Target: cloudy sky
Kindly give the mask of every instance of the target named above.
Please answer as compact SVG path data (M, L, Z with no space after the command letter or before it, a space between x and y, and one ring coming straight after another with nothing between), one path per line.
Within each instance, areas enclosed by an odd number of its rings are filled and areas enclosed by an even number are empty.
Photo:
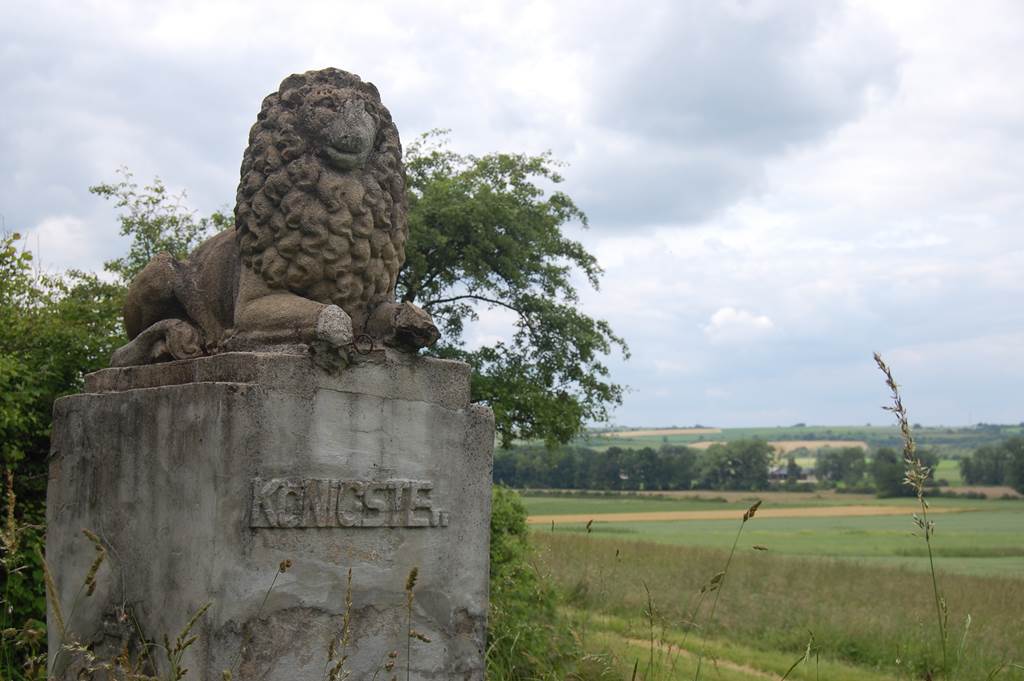
M884 353L903 384L912 419L929 424L1024 422L1024 4L1011 0L834 3L825 1L470 2L84 2L7 0L0 8L0 218L7 231L21 231L45 267L93 269L124 252L112 206L86 192L124 164L142 181L158 175L173 189L188 188L190 205L204 214L233 202L241 153L260 100L292 72L337 65L377 84L406 141L433 127L450 128L453 148L465 152L550 150L567 164L565 189L590 216L590 229L569 228L599 259L606 272L600 290L583 294L586 311L609 320L631 345L631 360L610 359L616 378L630 389L614 420L625 425L743 425L885 423L885 389L870 359L874 349ZM506 320L494 312L472 333L481 338L501 334Z

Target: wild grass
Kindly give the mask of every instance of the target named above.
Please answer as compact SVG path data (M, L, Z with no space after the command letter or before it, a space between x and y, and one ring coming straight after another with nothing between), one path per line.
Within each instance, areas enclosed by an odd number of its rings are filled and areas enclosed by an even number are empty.
M741 542L729 567L729 590L720 598L714 622L701 632L711 640L733 640L758 651L784 654L790 663L806 649L808 631L814 631L823 659L914 677L914 673L940 664L934 644L934 603L921 599L921 573L909 569L877 567L841 560L779 556ZM591 589L579 589L580 565L587 539L579 535L537 533L532 536L538 552L538 565L573 607L595 613L620 618L635 629L635 638L645 639L648 626L642 614L647 606L643 582L650 588L658 613L668 630L685 632L692 627L695 596L713 575L720 571L729 554L725 550L606 539L592 541L590 552ZM973 619L958 679L982 679L1003 661L1015 661L1024 647L1024 579L949 575L944 577L944 589L951 613L963 613L954 623L961 626L968 612ZM1024 679L1018 671L1008 668L998 679Z
M790 681L896 681L896 675L875 669L852 665L817 656L817 646L812 647L810 659L795 666L793 653L758 649L742 641L724 637L707 639L706 678L716 681L780 681L788 671ZM678 631L660 630L655 645L653 673L648 675L646 668L651 649L647 639L639 635L636 622L612 616L594 616L593 644L604 651L605 662L617 672L613 678L640 681L691 681L696 669L699 643L687 642ZM804 648L796 659L803 660L808 645L805 632ZM631 674L635 666L637 670L635 677Z
M887 565L900 565L927 572L929 568L925 543L913 537L912 508L908 507L905 515L866 517L802 518L760 518L743 531L748 542L767 545L774 555L838 558ZM979 502L990 510L943 514L939 519L941 532L933 546L937 570L941 573L1024 576L1024 562L1020 553L1024 548L1024 502ZM735 520L689 520L685 521L594 523L592 535L596 541L637 540L669 544L699 546L729 550L735 531ZM583 524L556 524L555 534L582 533ZM536 526L535 534L550 534L550 526ZM935 501L935 506L944 507L950 499Z
M913 518L926 545L935 607L942 660L941 672L947 680L951 672L948 655L948 605L939 588L932 546L935 524L928 517L928 504L925 498L925 487L931 473L931 469L924 465L917 455L910 422L898 386L890 369L884 361L880 354L876 352L873 358L885 377L887 385L891 392L892 405L883 407L896 416L903 444L903 455L905 470L904 484L912 488L919 503L921 516L914 514Z
M820 559L805 560L772 556L768 546L757 544L737 553L744 527L758 509L756 503L744 514L729 551L663 546L617 540L609 536L593 544L588 523L585 538L550 532L534 534L544 565L585 620L619 622L619 645L646 647L646 664L641 668L639 654L633 659L631 679L674 679L691 630L699 634L692 679L698 681L712 640L726 639L768 654L791 651L797 658L782 669L773 669L783 679L808 677L812 658L814 678L820 678L820 665L847 664L913 679L973 679L1016 678L1024 668L1011 661L1024 647L1024 580L945 575L941 589L936 564L935 527L924 492L930 471L918 458L910 423L893 375L880 356L874 356L891 392L892 405L885 408L895 414L904 449L905 484L913 489L918 511L911 516L928 560L927 587L916 573ZM950 612L964 613L958 640L950 651ZM729 675L737 678L764 677L763 671L733 667ZM582 584L574 581L578 559L583 561ZM709 608L701 615L706 595L713 594ZM656 642L656 619L661 619L661 633ZM730 586L728 597L722 598L727 581ZM929 618L937 634L929 634Z

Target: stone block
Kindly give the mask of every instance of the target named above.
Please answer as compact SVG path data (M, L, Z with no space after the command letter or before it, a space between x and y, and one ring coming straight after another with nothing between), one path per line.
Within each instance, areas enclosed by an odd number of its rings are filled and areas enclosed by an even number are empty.
M494 432L491 411L469 403L469 369L465 364L400 354L389 350L356 356L351 367L331 375L300 354L230 353L163 364L102 370L87 377L86 392L56 402L47 509L47 556L54 572L69 637L114 653L126 644L175 638L195 610L212 603L193 631L199 637L182 660L192 679L218 679L229 668L234 679L280 681L323 679L330 643L350 621L345 667L354 679L403 677L407 662L413 679L482 679L487 606L491 468ZM79 589L96 552L80 530L96 532L110 556L98 575L96 593L87 597ZM51 661L63 643L51 610L49 634ZM69 654L60 654L55 666L67 679L75 671ZM411 610L407 609L406 580L413 567L418 571ZM348 569L352 569L351 605L346 605Z

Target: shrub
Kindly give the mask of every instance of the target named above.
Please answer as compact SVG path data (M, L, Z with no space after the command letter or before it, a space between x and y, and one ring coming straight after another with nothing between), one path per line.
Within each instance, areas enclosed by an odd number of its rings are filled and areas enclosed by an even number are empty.
M487 678L493 681L507 681L533 679L563 678L559 673L568 660L571 644L566 627L560 625L554 590L538 573L533 563L526 520L527 512L518 494L506 488L495 485L492 496L490 555L490 606L487 648Z

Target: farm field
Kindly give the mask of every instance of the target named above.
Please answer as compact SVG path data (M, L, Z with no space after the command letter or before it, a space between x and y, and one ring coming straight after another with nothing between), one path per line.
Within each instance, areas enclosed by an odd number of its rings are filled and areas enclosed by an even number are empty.
M595 431L576 439L573 444L599 450L614 446L628 448L658 447L665 444L694 446L701 442L726 441L756 438L771 442L789 442L788 450L806 447L812 452L828 443L830 446L865 445L870 449L883 446L902 447L897 427L890 425L839 426L833 425L800 425L784 427L715 428L711 427L623 429L603 432ZM915 427L914 434L919 446L936 450L942 456L968 454L981 445L996 443L1012 436L1024 433L1024 425L993 425L973 427Z
M929 576L918 571L831 558L789 555L751 550L749 531L762 520L759 515L744 527L736 553L718 590L706 591L711 578L727 568L729 549L641 542L625 535L535 532L540 573L566 596L576 633L594 655L618 670L618 675L601 678L631 678L632 669L639 669L636 678L690 679L702 649L706 679L780 679L805 650L812 634L819 659L797 668L789 678L842 680L920 679L940 664L935 629L935 609ZM1024 647L1024 580L1018 578L942 573L939 585L948 603L951 641L965 641L957 676L961 680L985 679L1003 663L1019 661ZM1024 670L1006 665L996 679L1016 681L1024 680ZM728 529L730 545L741 523L737 520ZM972 621L963 637L968 613ZM709 616L715 602L714 620Z
M813 633L818 660L796 668L788 678L851 681L891 681L924 678L926 668L938 668L934 608L925 542L915 534L911 515L919 510L916 499L878 499L869 495L725 492L690 492L661 495L525 495L540 572L565 595L577 636L582 636L592 654L621 678L659 679L692 679L701 650L705 650L705 677L730 680L780 679L805 650ZM1004 662L1024 663L1024 500L937 498L930 501L930 518L936 525L933 542L940 587L949 607L950 641L966 641L958 680L985 679ZM736 550L720 591L700 592L724 568L735 541ZM1006 666L994 679L1024 681L1024 668ZM757 497L764 500L755 517L742 524L742 514ZM707 619L712 598L720 598L713 622ZM668 514L680 514L676 520L643 520ZM963 639L968 613L972 623Z
M928 564L922 540L914 536L912 514L919 511L915 499L878 499L864 495L820 495L800 501L794 493L775 500L767 493L756 520L744 529L744 546L763 545L774 555L830 558L924 570ZM525 496L524 500L537 534L586 534L586 523L592 519L591 534L594 539L633 540L684 546L726 548L732 544L738 519L754 497L748 496L730 501L636 497L612 498ZM1024 501L937 498L929 502L936 527L936 557L938 570L973 575L999 575L1024 578ZM665 514L686 514L667 519Z
M880 498L871 494L841 494L828 490L815 492L679 491L610 493L566 492L523 492L523 499L531 516L542 515L593 514L732 509L741 513L754 501L762 500L764 508L832 507L873 505L905 508L907 514L914 512L918 505L915 498ZM931 507L939 509L1018 509L1024 513L1024 503L1013 499L974 499L949 497L930 499ZM976 488L980 490L989 490L993 488ZM1002 492L1005 488L994 488Z
M768 444L772 446L777 454L784 455L803 450L814 451L821 449L848 447L856 447L867 450L869 449L868 444L862 440L768 440ZM715 444L725 444L723 440L704 440L692 443L688 445L697 449L706 449ZM810 461L812 469L814 457L802 457L805 461Z

